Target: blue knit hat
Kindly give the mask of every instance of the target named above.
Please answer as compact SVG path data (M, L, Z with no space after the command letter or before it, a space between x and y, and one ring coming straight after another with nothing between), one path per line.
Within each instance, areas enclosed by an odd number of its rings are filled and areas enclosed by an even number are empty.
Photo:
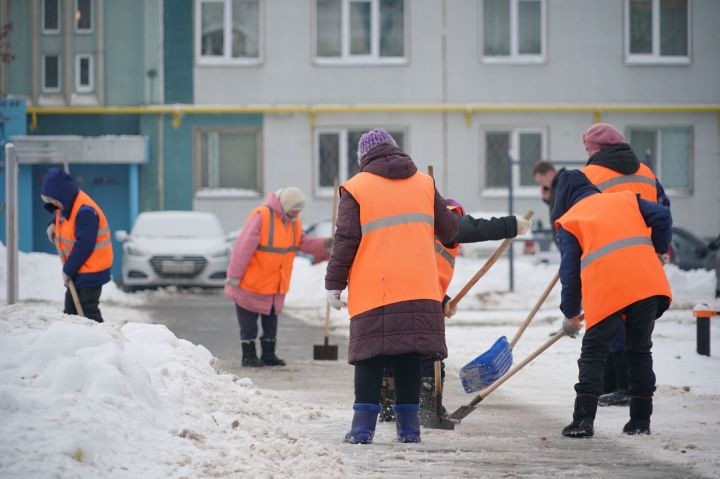
M397 147L397 144L391 135L386 130L379 128L367 132L362 135L358 143L358 151L357 149L358 160L365 156L370 150L381 144L389 144Z

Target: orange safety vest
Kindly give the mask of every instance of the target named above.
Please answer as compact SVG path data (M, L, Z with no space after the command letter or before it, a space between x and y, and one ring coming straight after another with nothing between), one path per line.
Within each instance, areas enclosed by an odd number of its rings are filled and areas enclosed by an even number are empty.
M442 299L438 278L437 263L434 256L434 181L429 175L418 172L406 179L390 179L366 172L360 172L341 186L341 195L345 189L351 194L359 205L362 236L348 279L348 310L351 318L361 313L383 306L404 301L425 299L438 301Z
M76 241L75 232L77 213L82 206L90 206L95 210L99 218L98 230L94 250L79 269L77 273L94 273L106 270L112 266L113 256L110 228L104 213L94 201L81 189L75 199L69 218L63 219L60 210L56 210L55 224L57 241L64 262L68 259Z
M449 248L445 247L436 237L435 242L436 258L438 270L438 275L440 288L442 295L445 295L453 276L454 272L455 258L457 257L460 247L460 243L455 243L455 247ZM452 211L456 211L461 215L463 214L461 208L456 206L451 208Z
M670 287L661 264L656 255L651 238L651 229L647 227L638 206L636 196L631 191L590 195L578 202L556 221L556 227L561 226L576 237L582 250L581 267L582 298L587 330L612 314L637 301L658 295L672 297Z
M246 290L261 294L286 294L289 288L294 259L299 248L300 240L302 236L302 226L299 218L288 222L268 205L262 205L251 212L248 218L258 213L261 217L260 242L249 263L240 283L240 287Z
M656 178L651 169L641 162L639 168L633 175L624 175L606 167L595 165L587 165L581 170L594 185L596 185L601 192L610 192L629 191L636 194L640 194L641 198L650 201L657 202L657 193Z

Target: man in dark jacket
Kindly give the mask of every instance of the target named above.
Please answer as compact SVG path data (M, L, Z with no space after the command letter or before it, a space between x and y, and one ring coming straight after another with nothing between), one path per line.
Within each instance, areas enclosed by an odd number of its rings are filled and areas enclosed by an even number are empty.
M451 242L458 232L457 220L435 188L431 178L419 172L409 156L399 149L391 135L382 129L376 129L362 135L358 147L359 173L342 187L332 256L328 265L325 281L328 303L337 310L347 305L340 298L341 292L350 284L349 306L351 317L348 361L355 366L355 396L353 424L344 441L352 443L371 443L377 420L384 363L387 359L393 364L396 384L396 414L398 439L402 442L420 442L419 399L421 383L421 357L429 355L447 356L442 305L438 282L433 234L442 242ZM384 205L398 210L368 223L366 216L383 209ZM353 301L364 300L363 295L372 295L372 300L357 312L353 313ZM376 279L365 288L353 289L353 282L369 276ZM375 255L393 252L394 260L380 261ZM385 297L418 299L389 301ZM378 233L383 244L375 243ZM414 295L422 286L423 292ZM408 268L418 270L410 274Z
M54 219L47 228L47 234L50 242L57 245L64 262L63 269L63 278L66 284L72 280L76 286L81 306L85 316L98 322L104 322L98 305L103 285L111 280L110 270L112 263L112 248L108 223L101 209L86 193L79 189L69 174L60 168L50 168L44 180L41 197L47 210L54 214ZM78 314L69 289L66 292L64 313L69 314Z
M561 254L560 277L562 286L560 307L565 317L562 328L568 336L574 336L581 328L580 311L584 308L586 319L586 332L579 361L579 379L575 387L577 393L573 422L563 430L563 435L570 437L588 437L594 434L593 424L602 386L602 373L607 352L620 323L625 322L625 356L629 366L630 420L622 430L628 434L650 434L650 419L655 381L651 352L654 321L669 307L671 292L660 262L654 255L666 253L671 239L672 219L668 208L624 192L601 194L580 170L565 171L560 177L556 199L552 213ZM652 228L648 238L647 228Z

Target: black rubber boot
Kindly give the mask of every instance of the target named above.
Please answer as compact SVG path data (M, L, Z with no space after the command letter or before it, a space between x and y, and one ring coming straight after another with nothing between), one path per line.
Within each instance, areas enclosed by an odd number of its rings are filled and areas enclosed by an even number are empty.
M380 403L381 410L378 418L380 422L395 422L395 415L393 407L395 400L395 386L394 377L389 377L385 376L382 380Z
M633 396L630 400L630 420L623 428L623 432L628 435L647 434L647 435L651 434L650 425L650 417L652 413L652 397L643 397Z
M597 409L598 397L594 395L586 394L579 394L576 398L575 403L575 407L573 415L573 422L564 428L562 432L563 436L578 438L592 437L594 434L594 428L593 424Z
M253 340L243 340L241 344L242 346L242 366L249 367L261 367L265 364L257 357L255 341Z
M261 359L265 366L282 366L287 365L285 361L277 357L275 353L276 340L273 339L264 338L260 340L261 344L262 352Z

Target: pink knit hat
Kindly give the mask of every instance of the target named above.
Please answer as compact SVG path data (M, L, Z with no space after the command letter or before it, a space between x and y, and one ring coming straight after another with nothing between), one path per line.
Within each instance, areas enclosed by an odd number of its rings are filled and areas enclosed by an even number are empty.
M612 125L605 123L598 123L591 126L583 135L583 140L585 147L589 150L601 150L613 145L625 143L625 139L621 132Z

